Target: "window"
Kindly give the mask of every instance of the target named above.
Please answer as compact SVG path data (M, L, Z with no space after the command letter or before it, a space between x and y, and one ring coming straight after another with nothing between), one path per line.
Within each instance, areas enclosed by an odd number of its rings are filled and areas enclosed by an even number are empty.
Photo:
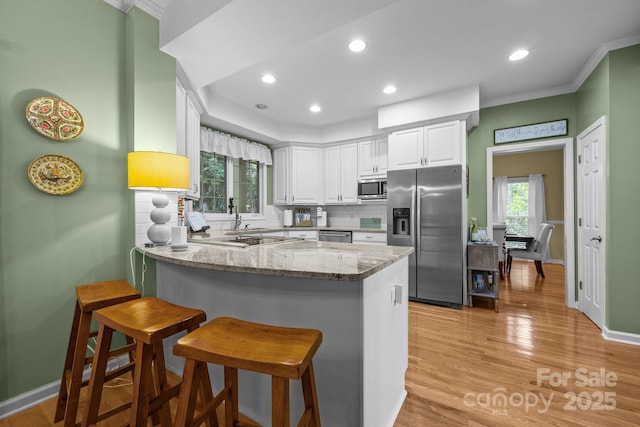
M233 190L235 205L238 206L239 212L250 213L259 213L259 191L260 185L258 171L259 162L251 161L247 161L235 158L233 161Z
M262 169L259 162L230 157L208 152L201 151L200 175L201 195L200 200L193 202L193 210L208 214L228 214L229 197L234 197L234 204L238 209L238 213L251 213L256 214L260 213L260 194L261 184L260 175Z
M506 228L509 233L514 233L527 235L529 232L528 224L529 216L529 182L527 178L509 178L507 186Z

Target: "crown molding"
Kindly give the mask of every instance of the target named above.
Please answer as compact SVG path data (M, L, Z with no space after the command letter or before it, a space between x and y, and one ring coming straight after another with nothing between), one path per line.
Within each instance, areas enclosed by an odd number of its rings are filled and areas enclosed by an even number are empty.
M538 91L523 93L507 97L491 99L481 103L480 107L483 108L508 104L547 97L573 93L577 91L591 74L606 55L611 51L635 45L640 43L640 33L607 42L599 45L594 52L585 65L570 84L558 87L545 89Z
M137 7L150 15L158 20L159 20L162 14L164 7L160 5L154 0L102 0L106 3L126 13L130 11L133 6Z
M158 20L160 20L164 7L160 5L154 0L134 0L134 5L147 13Z
M111 6L116 8L126 13L130 12L129 11L133 6L135 0L103 0L103 1Z
M638 33L633 35L611 41L599 45L578 75L577 75L572 84L574 92L578 90L595 69L605 56L611 51L635 45L640 43L640 33Z

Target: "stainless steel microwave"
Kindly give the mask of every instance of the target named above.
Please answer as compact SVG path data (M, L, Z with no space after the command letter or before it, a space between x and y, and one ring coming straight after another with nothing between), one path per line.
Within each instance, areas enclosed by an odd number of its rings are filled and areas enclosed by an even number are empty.
M371 179L369 180L362 180L358 182L358 198L363 200L382 199L387 199L387 183L386 179Z

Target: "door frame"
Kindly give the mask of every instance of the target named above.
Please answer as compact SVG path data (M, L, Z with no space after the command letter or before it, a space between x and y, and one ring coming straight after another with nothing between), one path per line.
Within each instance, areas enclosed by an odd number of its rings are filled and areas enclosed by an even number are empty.
M576 297L575 285L575 209L574 202L575 198L574 177L574 138L562 138L550 140L526 143L508 144L510 145L488 147L486 155L487 219L487 225L493 224L493 155L501 155L563 149L564 205L564 240L565 280L565 304L571 308L578 308L578 301ZM492 227L488 225L488 232L492 234Z

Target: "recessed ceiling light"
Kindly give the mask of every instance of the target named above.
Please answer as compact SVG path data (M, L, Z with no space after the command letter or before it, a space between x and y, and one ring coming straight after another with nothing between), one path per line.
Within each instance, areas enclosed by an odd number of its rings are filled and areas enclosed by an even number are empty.
M529 55L529 51L525 49L520 49L522 50L517 50L512 53L509 57L509 60L514 61L516 61L524 58Z
M354 52L359 52L363 51L366 47L366 43L362 40L358 39L351 41L348 46L351 51Z
M268 84L272 84L276 82L276 80L274 76L269 74L265 74L261 78L263 82Z
M316 113L321 111L321 107L319 105L315 104L311 106L310 106L309 110L312 112Z
M396 87L392 85L387 85L383 90L384 93L387 94L392 94L396 92Z
M268 105L259 103L254 106L258 109L263 109L261 110L268 109Z

